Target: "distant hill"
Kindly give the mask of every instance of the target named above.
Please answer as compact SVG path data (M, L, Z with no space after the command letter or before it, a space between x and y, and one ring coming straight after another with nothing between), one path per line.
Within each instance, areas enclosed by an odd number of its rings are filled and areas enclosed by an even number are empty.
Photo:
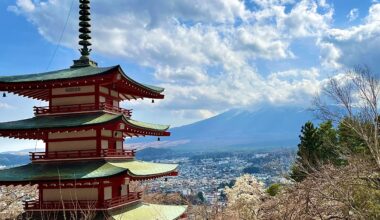
M180 143L177 145L178 149L207 150L218 149L226 147L266 148L289 147L295 147L299 141L298 137L302 125L307 121L313 119L312 113L302 108L290 107L266 107L250 111L246 110L236 109L228 111L214 117L191 124L171 129L172 136L160 138L163 142L160 147L172 147L174 141ZM145 138L141 139L133 139L126 143L134 143L131 145L138 145L142 142L151 142L157 145L155 138ZM144 143L145 147L148 144Z
M26 164L30 162L29 160L29 156L25 155L19 155L13 154L4 153L0 154L0 168L12 166L16 166Z

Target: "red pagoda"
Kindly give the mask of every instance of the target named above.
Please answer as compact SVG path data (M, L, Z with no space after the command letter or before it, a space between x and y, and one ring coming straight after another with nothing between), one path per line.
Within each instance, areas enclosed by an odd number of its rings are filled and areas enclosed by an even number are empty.
M43 140L46 146L44 152L30 152L31 164L0 171L0 185L37 185L39 193L38 200L24 202L25 214L39 220L43 214L54 212L63 217L69 212L93 212L97 219L139 220L160 219L185 219L186 206L176 206L148 204L141 201L141 192L135 192L130 189L130 182L149 180L166 176L176 176L178 173L176 164L162 164L139 161L135 159L135 150L126 150L123 146L124 139L128 137L153 136L169 136L168 126L141 122L131 119L132 111L120 107L120 102L145 98L154 99L164 99L163 88L142 84L128 77L119 66L101 68L89 58L90 52L90 0L80 0L80 34L81 56L70 68L56 71L34 74L0 77L0 90L35 99L47 101L49 105L45 107L34 107L35 117L24 120L0 123L0 136L10 138Z

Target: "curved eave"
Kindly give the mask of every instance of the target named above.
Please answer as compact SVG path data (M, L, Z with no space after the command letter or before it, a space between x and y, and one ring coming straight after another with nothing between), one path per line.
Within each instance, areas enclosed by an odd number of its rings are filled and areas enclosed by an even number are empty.
M124 84L132 89L139 91L141 97L148 98L159 99L163 99L164 97L163 93L165 89L163 88L151 85L140 83L136 81L131 78L126 74L125 73L119 65L118 67L118 71L126 81Z
M133 180L143 180L157 178L165 176L172 176L177 173L178 164L167 164L151 163L134 160L129 161L111 162L102 160L100 161L79 161L67 163L68 162L44 163L33 163L17 167L1 170L0 171L0 185L19 185L34 184L49 181L68 181L75 180L79 181L86 180L107 178L119 175L125 175L129 177Z
M48 132L70 131L74 131L92 129L99 127L103 127L112 126L117 122L122 121L123 115L118 115L103 113L93 113L89 114L78 114L66 116L58 115L60 116L40 116L28 119L21 120L17 121L7 122L0 123L0 137L7 137L27 139L44 139Z
M78 68L70 69L66 69L44 73L12 76L0 77L0 91L4 91L18 95L37 99L47 101L49 100L49 89L54 88L74 86L82 86L111 81L113 77L113 73L118 70L119 66L115 66L111 67L100 68L90 67ZM79 70L83 71L78 73Z
M166 176L177 176L178 174L178 164L170 164L154 163L135 160L127 162L108 162L112 165L127 170L128 176L132 177L132 178L137 180L144 179L152 179L161 177Z
M120 209L112 211L107 212L113 219L118 220L146 220L150 219L171 220L176 220L182 218L180 217L185 217L185 213L187 209L187 206L181 205L183 206L165 205L152 204L142 203L137 203L137 204Z
M56 116L51 115L47 116L40 116L28 119L16 121L0 123L0 137L8 137L26 139L42 139L46 138L48 132L74 131L101 128L101 129L106 128L113 130L121 130L127 135L124 136L168 136L171 134L166 130L170 127L166 125L159 125L141 122L133 120L121 114L112 114L101 112L96 113L68 115L64 116L60 115ZM125 124L124 128L122 129L118 126L121 123Z
M111 72L119 68L119 66L113 66L109 67L105 67L101 68L97 67L87 67L79 68L65 69L54 71L44 73L30 74L21 75L7 76L0 77L0 85L5 84L11 85L21 83L49 83L60 82L63 80L75 80L95 76L100 76Z
M140 130L140 134L144 135L163 136L170 136L170 132L167 132L170 126L168 125L151 124L151 123L142 122L130 119L131 118L123 117L123 121L126 123L127 127L126 132L128 132L131 130L136 129Z

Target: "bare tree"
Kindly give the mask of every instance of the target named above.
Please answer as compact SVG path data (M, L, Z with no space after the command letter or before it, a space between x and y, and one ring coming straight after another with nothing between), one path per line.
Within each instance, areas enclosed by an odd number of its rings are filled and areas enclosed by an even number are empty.
M380 79L375 75L366 67L358 67L356 68L336 77L330 78L326 86L322 89L322 93L315 100L314 104L315 108L314 109L318 117L325 120L330 120L337 123L340 123L351 130L362 139L372 156L379 169L380 167L379 127L379 106L380 84Z
M37 189L35 186L31 186L27 185L29 186L11 186L5 187L7 186L0 187L0 214L2 217L11 219L15 218L23 212L23 207L22 200L24 200L28 198L33 199L37 197Z
M259 214L260 219L380 219L380 205L378 201L380 197L379 182L373 182L371 177L376 173L376 168L365 159L359 157L349 159L349 164L344 167L338 167L331 165L326 165L322 167L320 171L312 173L303 181L286 187L278 196L267 199L260 205Z

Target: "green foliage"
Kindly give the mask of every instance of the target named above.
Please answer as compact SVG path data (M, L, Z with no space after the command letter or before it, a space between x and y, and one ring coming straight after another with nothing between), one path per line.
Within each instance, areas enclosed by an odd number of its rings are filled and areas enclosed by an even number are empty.
M341 149L344 153L349 154L353 153L356 154L361 153L365 153L369 151L363 139L351 128L346 125L349 124L354 124L354 122L349 120L353 120L351 119L345 118L340 122L338 126L338 130L339 144Z
M297 181L302 181L306 177L306 173L316 166L317 162L317 157L316 153L319 145L320 145L320 139L318 135L318 129L314 127L314 124L309 121L302 126L300 138L300 144L298 144L298 149L296 161L295 165L292 167L291 178Z
M205 199L202 192L198 192L197 194L197 198L199 199L201 203L204 203L205 201Z
M275 183L271 185L266 189L266 191L270 196L275 196L281 191L282 187L282 185L277 183Z
M256 173L260 173L261 172L261 168L257 166L249 166L243 169L243 173L252 174Z
M340 156L339 144L338 135L337 131L335 130L331 121L327 121L323 123L321 123L319 128L314 126L312 122L308 121L302 126L300 138L300 144L298 145L298 149L296 161L291 170L291 178L299 182L306 178L307 174L319 169L322 164L331 163L335 165L339 165L344 163Z
M220 183L217 188L218 189L223 189L227 187L232 188L234 185L236 181L237 180L231 180L229 183L225 182Z

